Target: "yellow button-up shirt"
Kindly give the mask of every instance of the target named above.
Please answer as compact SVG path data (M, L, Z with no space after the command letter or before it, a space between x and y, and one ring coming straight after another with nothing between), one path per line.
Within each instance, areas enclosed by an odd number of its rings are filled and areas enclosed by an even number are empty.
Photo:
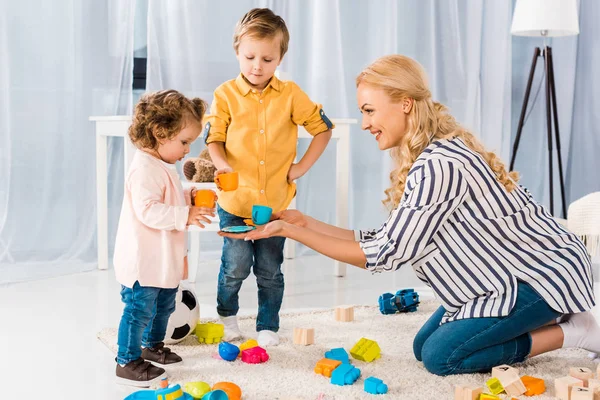
M220 192L218 203L227 212L245 218L251 218L252 205L258 204L270 206L276 212L286 209L295 195L296 185L287 181L287 174L296 156L298 133L298 125L302 125L313 136L334 127L324 114L321 105L312 102L308 96L293 81L281 81L274 76L262 92L257 91L250 86L240 74L236 79L225 82L215 90L210 112L205 121L205 140L207 144L214 142L224 142L228 162L233 169L239 173L239 186L237 190L228 192Z

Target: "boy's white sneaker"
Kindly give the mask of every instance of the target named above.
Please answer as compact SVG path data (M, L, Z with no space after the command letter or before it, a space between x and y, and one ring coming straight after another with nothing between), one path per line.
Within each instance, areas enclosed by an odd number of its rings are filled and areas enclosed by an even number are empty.
M225 317L219 317L224 326L224 334L223 341L227 341L227 342L242 338L242 334L239 328L237 320L237 316L233 316Z
M275 332L268 330L261 330L260 332L259 330L257 337L257 341L260 347L278 346L279 342L279 335Z

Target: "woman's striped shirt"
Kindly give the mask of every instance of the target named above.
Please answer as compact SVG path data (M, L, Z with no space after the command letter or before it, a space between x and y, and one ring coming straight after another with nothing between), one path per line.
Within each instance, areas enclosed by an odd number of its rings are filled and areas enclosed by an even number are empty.
M447 311L441 323L467 318L507 316L515 304L517 292L517 281L527 282L554 310L564 313L573 313L587 311L594 306L593 283L590 258L582 242L564 228L520 186L509 192L497 180L494 173L482 157L471 149L459 138L436 141L426 148L411 167L401 202L380 229L357 232L361 246L366 256L366 268L376 272L396 270L406 264L411 264L419 279L430 286Z

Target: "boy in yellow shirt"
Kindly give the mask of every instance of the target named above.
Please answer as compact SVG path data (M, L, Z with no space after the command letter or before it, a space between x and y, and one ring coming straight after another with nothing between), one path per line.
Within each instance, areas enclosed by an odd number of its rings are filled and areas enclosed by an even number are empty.
M267 8L250 10L237 24L234 36L234 45L241 72L237 78L224 83L215 90L210 114L205 120L205 141L217 170L215 175L235 171L239 173L239 187L235 191L219 193L218 210L221 228L245 224L243 220L251 217L253 204L267 205L277 212L286 209L296 194L295 180L305 174L319 158L329 142L333 126L320 105L315 103L292 81L280 81L274 74L288 48L289 34L284 20ZM218 281L217 310L225 327L225 341L242 337L237 323L238 293L243 282L248 276L252 267L257 280L259 306L256 326L258 343L262 346L278 345L279 314L284 290L284 280L281 268L285 238L275 237L254 242L225 238ZM298 128L301 124L313 137L310 146L299 162L295 164Z

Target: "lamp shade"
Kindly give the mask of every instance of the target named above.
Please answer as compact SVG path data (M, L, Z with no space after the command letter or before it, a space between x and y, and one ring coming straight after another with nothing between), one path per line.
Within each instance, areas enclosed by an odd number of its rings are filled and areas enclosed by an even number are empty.
M523 36L563 36L576 35L579 33L579 29L576 0L517 0L514 11L511 30L512 35Z

